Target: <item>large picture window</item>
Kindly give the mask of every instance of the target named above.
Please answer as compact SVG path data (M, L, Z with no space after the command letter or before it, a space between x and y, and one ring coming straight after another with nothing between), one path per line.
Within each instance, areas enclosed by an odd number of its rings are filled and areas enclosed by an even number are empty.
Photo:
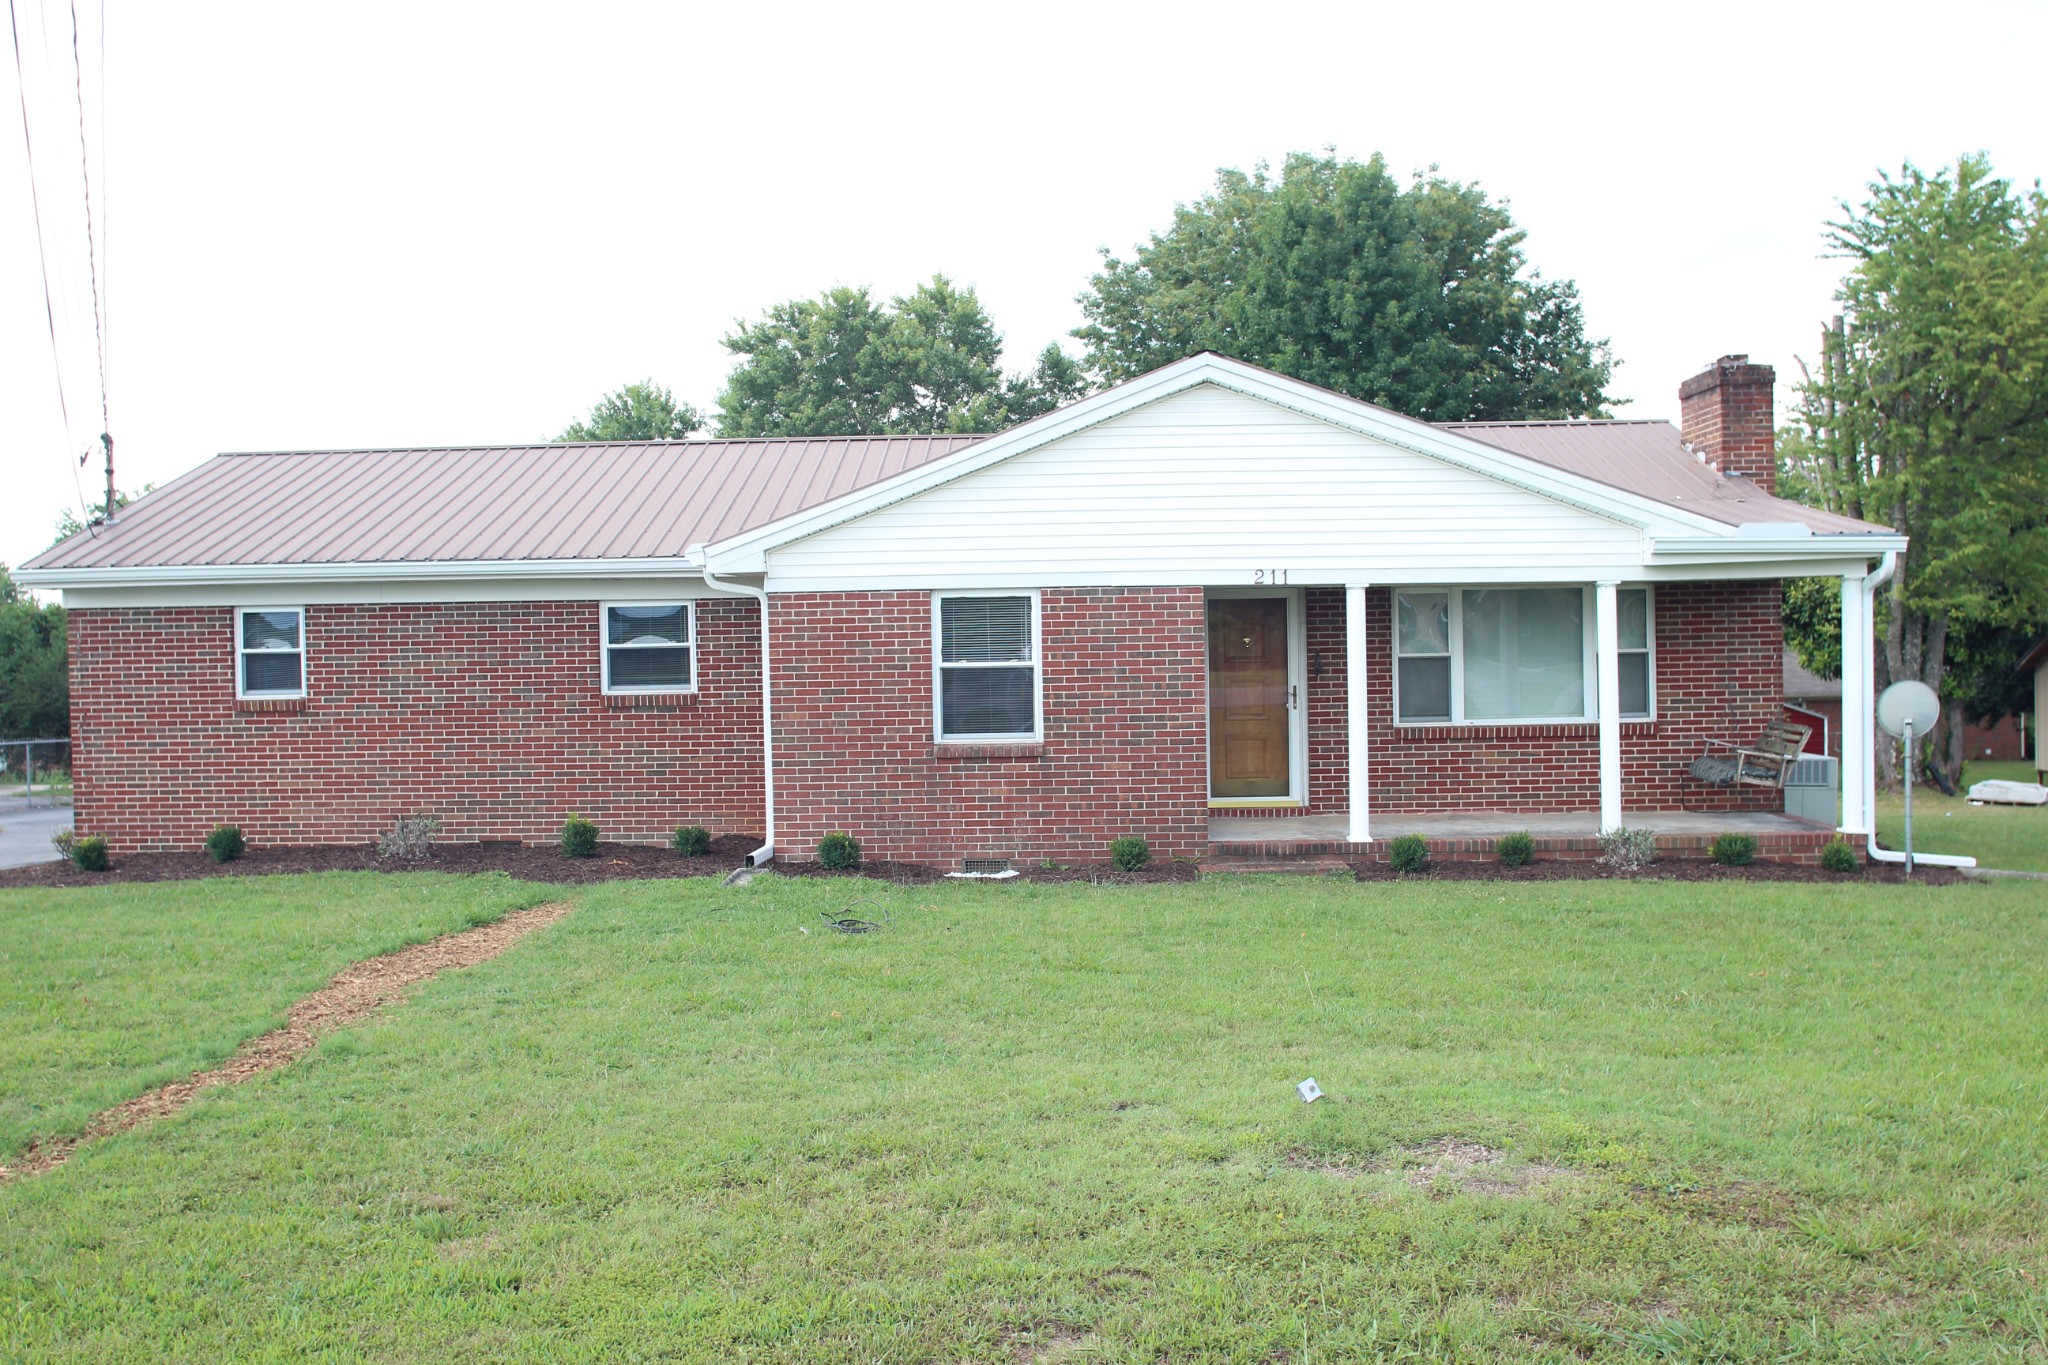
M607 694L688 692L694 689L694 611L689 603L603 605L603 689Z
M306 693L304 614L303 608L239 608L235 620L237 697L255 699L304 697Z
M1397 719L1402 723L1486 723L1540 720L1588 720L1597 716L1591 589L1576 586L1405 590L1395 593L1395 682ZM1652 714L1654 675L1650 594L1647 588L1627 588L1617 591L1622 717L1645 718Z
M1038 737L1038 632L1036 596L1031 594L964 594L939 596L935 603L936 704L938 737L946 741L1032 740Z

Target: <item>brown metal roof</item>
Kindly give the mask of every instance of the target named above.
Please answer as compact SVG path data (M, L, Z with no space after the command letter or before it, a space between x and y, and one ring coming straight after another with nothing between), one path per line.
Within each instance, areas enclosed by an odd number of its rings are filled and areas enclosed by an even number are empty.
M764 439L228 454L217 457L123 510L113 526L66 540L23 567L57 569L137 566L655 558L680 557L691 544L725 538L939 458L986 438L963 435Z
M1661 420L1447 423L1440 427L1566 471L1730 525L1749 523L1804 523L1816 534L1876 532L1886 528L1771 496L1745 478L1721 476L1684 443L1676 426Z
M728 538L958 451L986 437L965 435L807 438L225 454L125 508L115 525L75 537L30 560L27 569L298 564L592 560L680 557L690 545ZM1732 525L1748 522L1804 523L1818 534L1884 529L1766 495L1745 479L1723 477L1700 461L1669 422L1656 421L1444 423L1442 428L1569 472Z

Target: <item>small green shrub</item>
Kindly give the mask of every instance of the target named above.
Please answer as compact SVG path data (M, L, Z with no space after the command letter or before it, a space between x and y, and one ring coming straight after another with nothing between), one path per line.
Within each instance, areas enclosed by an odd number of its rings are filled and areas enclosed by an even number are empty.
M690 825L677 828L670 840L671 848L684 857L705 857L710 851L711 836L704 826Z
M1429 851L1427 839L1422 834L1410 834L1395 838L1389 848L1388 861L1393 870L1398 873L1420 872L1429 862Z
M1825 870L1836 873L1852 873L1858 870L1859 858L1852 844L1846 840L1838 838L1823 846L1820 855L1820 866Z
M76 835L69 829L59 831L51 835L51 843L54 849L67 861L71 858Z
M564 823L560 837L560 849L566 856L582 858L592 856L596 853L599 839L599 829L595 823L579 815L572 815Z
M216 863L227 863L238 859L246 850L246 841L238 825L220 824L211 831L206 840L206 849Z
M1749 865L1754 860L1758 842L1755 836L1741 833L1729 832L1718 836L1711 847L1711 856L1715 862L1724 866L1737 867Z
M820 865L829 870L848 870L858 867L860 860L860 847L857 840L847 832L829 832L819 841L817 855Z
M1524 831L1507 835L1497 842L1497 854L1504 865L1511 867L1525 866L1533 860L1535 852L1535 839L1531 833Z
M109 869L109 855L107 841L103 836L92 835L74 838L69 855L72 862L77 869L90 872L103 872Z
M386 858L400 858L415 861L424 860L430 856L432 836L440 829L440 823L437 817L429 815L417 815L397 818L392 829L380 835L377 848L378 856Z
M1655 837L1653 831L1619 827L1597 836L1602 852L1598 861L1617 870L1628 871L1638 870L1656 859Z
M1115 838L1110 845L1110 860L1117 870L1125 872L1137 871L1150 861L1149 845L1142 836L1127 835Z

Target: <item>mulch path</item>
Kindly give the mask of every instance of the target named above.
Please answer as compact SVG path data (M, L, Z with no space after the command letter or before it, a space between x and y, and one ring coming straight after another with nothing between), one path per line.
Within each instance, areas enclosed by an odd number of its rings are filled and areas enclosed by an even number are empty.
M446 971L475 965L500 955L525 936L559 921L574 908L569 902L554 902L507 914L499 920L353 964L332 977L328 986L291 1005L287 1024L242 1044L223 1065L167 1084L101 1112L76 1136L32 1142L13 1165L0 1165L0 1184L49 1172L65 1162L83 1144L129 1130L180 1111L210 1087L237 1084L287 1065L311 1049L322 1035L361 1021L381 1007L399 1002L408 988Z
M1359 881L1465 881L1532 882L1578 879L1610 879L1701 882L1726 881L1761 882L1899 884L1907 881L1902 867L1890 864L1866 864L1857 872L1836 874L1814 864L1760 860L1743 867L1728 867L1703 858L1662 859L1636 871L1621 871L1592 860L1538 859L1517 869L1489 860L1432 860L1421 873L1397 873L1385 862L1357 862L1351 868ZM1957 869L1917 866L1911 881L1916 884L1945 885L1967 879Z
M713 839L709 855L688 859L663 846L603 843L591 858L570 858L552 844L486 843L435 843L426 859L379 858L373 845L286 847L252 847L239 859L222 865L203 851L115 854L106 873L81 872L64 860L0 870L0 888L26 886L82 886L113 882L154 882L218 876L247 876L353 870L430 871L463 874L502 872L519 879L544 883L579 884L611 880L726 875L762 844L759 837L731 835Z

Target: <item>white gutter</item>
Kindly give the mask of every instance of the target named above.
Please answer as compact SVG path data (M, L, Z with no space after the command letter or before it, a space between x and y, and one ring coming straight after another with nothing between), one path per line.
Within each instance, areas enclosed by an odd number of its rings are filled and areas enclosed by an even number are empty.
M630 578L700 576L702 564L689 558L383 561L327 563L278 563L50 568L13 570L14 580L26 586L53 588L225 585L303 580L319 582L392 580L401 581L480 577L511 578L605 577Z
M764 844L746 857L743 865L748 868L759 867L775 857L775 792L770 654L769 605L765 584L758 589L745 584L721 581L707 566L702 566L701 558L694 567L701 573L707 586L717 590L748 595L756 599L760 613L760 680L763 738L765 834Z
M1867 853L1872 860L1881 863L1904 864L1907 856L1903 850L1887 850L1878 845L1875 830L1875 814L1876 766L1873 753L1867 777L1869 785L1866 809L1871 812L1872 831L1866 836ZM1892 578L1897 569L1898 551L1887 551L1877 569L1864 577L1859 588L1866 598L1874 599L1876 592ZM1913 855L1913 863L1952 868L1975 868L1978 861L1972 856L1917 853ZM1903 758L1908 767L1906 780L1911 782L1910 766L1914 757L1909 753Z
M1752 558L1762 555L1779 554L1793 557L1822 555L1845 556L1881 551L1892 556L1907 546L1906 538L1890 532L1812 534L1805 526L1788 524L1784 532L1751 530L1757 523L1749 523L1718 536L1649 536L1650 562L1683 564L1689 562Z

